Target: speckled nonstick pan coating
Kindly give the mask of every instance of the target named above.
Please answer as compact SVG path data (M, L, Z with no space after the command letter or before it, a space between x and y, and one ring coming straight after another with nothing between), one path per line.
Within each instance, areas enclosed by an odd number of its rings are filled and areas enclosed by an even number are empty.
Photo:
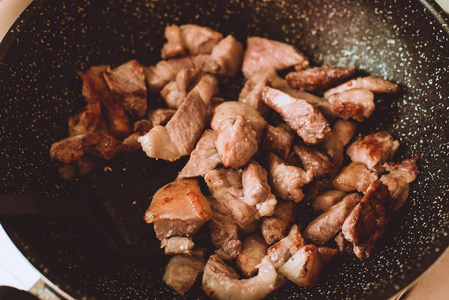
M108 167L68 183L60 180L49 158L49 148L52 143L67 136L66 118L85 104L81 94L81 81L75 72L99 64L117 65L135 58L146 66L159 61L164 25L171 23L193 23L209 26L225 34L233 34L242 42L249 35L259 35L290 43L298 47L317 64L342 65L355 64L362 74L378 75L399 83L402 91L399 95L377 96L377 111L359 130L367 132L385 129L402 142L396 160L419 154L421 175L412 185L408 202L395 216L383 241L369 260L361 262L353 256L345 255L331 262L325 270L316 288L301 288L290 284L269 296L268 299L355 298L384 299L406 286L430 266L448 245L449 207L447 203L449 176L448 156L449 38L447 19L435 3L423 1L303 1L161 1L34 1L4 40L0 47L0 193L40 195L76 203L85 209L87 216L60 217L48 213L2 217L1 222L13 240L31 262L50 279L76 298L84 296L100 298L178 298L161 280L167 258L162 254L152 228L143 222L142 217L151 195L156 189L174 178L183 161L171 164L152 160L138 153L111 162ZM198 281L185 297L199 299L206 298ZM235 99L237 90L222 90L228 99ZM237 88L241 86L242 76L229 82ZM200 237L208 235L205 228L199 233Z

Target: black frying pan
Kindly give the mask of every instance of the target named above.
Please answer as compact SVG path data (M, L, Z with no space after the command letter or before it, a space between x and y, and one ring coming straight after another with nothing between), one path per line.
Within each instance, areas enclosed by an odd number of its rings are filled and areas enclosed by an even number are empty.
M361 72L384 77L400 84L402 91L399 95L378 97L376 113L359 129L368 132L387 130L402 142L396 161L418 154L421 158L419 165L421 173L412 185L408 202L395 216L383 241L371 258L363 263L348 255L335 260L324 270L317 288L302 288L290 285L270 295L269 299L350 298L384 299L390 296L411 282L431 265L449 245L448 161L449 36L447 18L435 3L428 1L378 1L365 0L262 1L39 1L35 0L0 45L0 193L39 196L40 200L28 200L22 203L37 201L27 214L1 215L1 222L17 246L45 276L76 298L84 296L102 298L177 298L176 294L160 280L167 258L162 254L152 228L142 221L143 214L149 203L149 198L156 189L174 178L183 161L171 164L152 160L139 153L120 158L108 165L112 171L101 169L71 182L65 182L59 178L49 158L49 148L52 143L66 136L66 117L84 105L77 70L86 70L90 65L107 64L118 65L134 58L146 66L159 61L164 25L171 23L193 23L209 26L225 34L232 34L242 42L249 35L260 35L294 44L310 57L314 64L344 65L355 64ZM187 298L205 298L199 282L187 293ZM3 196L2 200L21 205L20 199ZM235 100L236 93L228 90L224 97ZM242 85L240 77L230 83L236 86ZM199 234L199 238L208 234L204 229Z

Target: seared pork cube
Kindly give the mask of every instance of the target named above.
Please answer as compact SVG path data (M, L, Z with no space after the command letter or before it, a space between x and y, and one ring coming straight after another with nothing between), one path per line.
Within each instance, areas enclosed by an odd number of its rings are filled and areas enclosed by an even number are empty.
M395 204L393 208L395 211L401 208L404 204L409 194L409 187L410 183L414 181L419 173L417 165L416 164L419 157L416 156L409 159L407 159L399 163L393 163L393 162L384 164L383 166L389 173L381 176L380 180L383 184L387 185L389 190L392 197L395 201Z
M330 190L321 194L312 201L311 205L312 209L316 212L320 212L319 211L323 212L327 210L342 200L346 195L346 193L342 191L338 190Z
M355 88L353 89L346 90L340 93L337 93L330 95L328 100L334 113L339 117L346 120L350 118L361 122L367 118L371 116L375 108L374 98L374 94L370 91L366 89L360 88Z
M88 104L74 115L68 117L69 136L84 135L91 133L95 131L101 127L103 122L103 117L101 105L100 101L95 101Z
M184 44L182 38L180 34L179 26L173 24L171 25L167 25L164 32L164 36L167 41L163 46L161 53L161 57L164 59L180 56L184 56L187 54L184 48Z
M332 248L326 247L318 247L318 252L320 253L323 263L323 264L327 264L329 262L336 256L340 253L339 249Z
M365 193L370 184L371 184L378 179L378 175L376 171L369 170L365 164L360 162L352 162L351 164L343 168L337 176L333 179L332 183L335 188L343 191L348 192L355 190Z
M357 161L365 163L369 169L373 169L387 161L392 159L394 154L399 146L399 141L394 141L392 136L388 132L384 131L381 131L374 134L370 134L363 137L360 134L357 138L347 149L346 153L350 157L352 161Z
M192 238L184 237L170 237L172 238L164 239L161 242L161 248L165 248L164 249L166 255L181 254L191 254L191 251L194 247L195 246L192 240Z
M134 133L129 136L123 140L123 144L126 148L127 153L128 152L132 152L141 149L141 145L138 141L138 138L144 135L151 130L152 126L153 127L150 121L143 119L134 123Z
M301 188L306 184L312 181L314 175L310 172L307 172L301 168L289 165L275 154L269 153L267 158L267 162L269 175L269 182L273 192L277 196L278 196L284 200L291 200L295 202L300 202L304 197L304 195Z
M175 78L164 86L160 93L163 98L164 98L166 103L169 108L176 109L181 105L181 103L186 97L188 93L199 81L203 74L200 69L196 68L188 68L180 70L176 75Z
M178 178L195 177L199 176L203 176L209 171L215 169L218 165L222 163L221 158L217 151L215 147L216 132L212 130L208 129L203 134L199 140L195 148L192 152L188 161L178 175Z
M273 216L263 217L261 223L261 231L264 238L267 244L270 245L280 240L286 236L289 229L294 216L295 210L295 203L291 201L281 201L277 203Z
M310 68L294 72L287 73L286 79L291 86L295 88L299 88L308 91L316 91L323 90L342 81L344 79L354 74L356 70L355 66L341 67L335 67L324 66L318 67Z
M255 161L250 161L243 171L242 176L242 183L244 195L243 200L245 203L251 206L255 206L258 211L260 216L271 216L274 212L277 202L276 198L271 192L271 188L268 183L267 175L267 171Z
M215 45L223 38L222 34L207 27L204 27L193 24L184 24L186 25L181 25L179 30L182 42L187 51L190 55L207 54L211 53Z
M247 48L244 55L242 69L244 76L248 79L252 78L256 75L276 70L282 70L290 67L296 65L304 64L308 60L305 56L292 46L281 42L260 37L248 37L247 42Z
M384 233L393 212L394 201L391 197L388 187L379 181L375 181L370 185L363 198L359 203L352 211L343 223L342 230L345 239L353 243L353 250L356 256L362 261L368 259L374 247L378 244Z
M275 244L268 248L267 253L269 255L272 262L275 268L278 269L286 263L299 249L305 245L305 241L301 235L299 228L295 223L291 228L287 236L283 238Z
M395 93L399 91L399 86L396 84L382 78L374 76L369 76L365 77L358 77L360 78L350 80L340 85L325 92L324 95L325 98L329 98L331 94L341 93L347 90L357 88L361 88L369 90L374 93Z
M170 183L162 187L154 195L151 203L145 214L144 219L148 224L153 223L157 238L160 240L176 236L185 237L190 237L194 235L202 225L212 217L212 211L209 202L201 191L198 182L194 179L181 179Z
M114 69L108 68L104 75L104 77L110 89L122 96L122 102L127 111L136 119L143 118L147 110L147 91L145 83L145 78L144 69L137 60L132 60Z
M271 152L284 159L286 159L290 153L291 148L294 138L294 134L290 127L287 124L283 123L275 127L268 124L266 127L265 135L263 137L261 144L262 149Z
M303 232L303 235L305 239L314 244L319 246L323 245L335 236L341 229L343 223L353 209L360 201L362 197L355 193L346 196L339 202L327 210L310 223Z
M278 274L272 264L268 256L264 257L258 267L258 274L252 278L246 279L239 279L239 276L236 271L227 265L216 255L212 255L207 262L204 271L202 283L203 289L209 297L216 299L254 300L258 300L262 299L277 288L278 288Z
M265 87L261 97L264 103L280 114L282 118L291 128L295 130L300 137L308 144L316 144L321 142L324 140L325 136L330 130L329 124L320 111L304 100L293 98L287 94L273 88Z
M314 178L318 178L326 176L331 173L334 166L329 156L318 148L310 146L310 147L303 145L294 145L294 151L300 159L302 163L303 168L308 172L312 173Z
M252 277L256 273L258 269L257 267L261 261L266 255L267 249L268 247L260 233L253 233L244 237L242 243L242 252L238 256L236 262L237 267L246 278Z
M165 272L162 278L164 282L182 296L184 296L194 283L198 275L204 270L205 262L204 256L202 251L194 251L194 255L176 255L170 259L165 268Z

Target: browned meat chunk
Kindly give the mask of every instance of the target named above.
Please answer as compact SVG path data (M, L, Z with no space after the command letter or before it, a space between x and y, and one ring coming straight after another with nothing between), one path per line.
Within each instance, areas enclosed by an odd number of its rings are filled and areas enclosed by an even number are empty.
M305 195L304 202L307 203L315 200L318 196L332 188L331 182L327 179L325 178L322 178L315 180L308 184L304 187L304 191Z
M352 162L351 164L342 169L338 175L333 179L332 183L334 187L338 189L343 191L348 192L355 190L359 191L364 193L371 184L378 179L378 175L376 171L369 170L365 164L360 162Z
M141 144L143 149L149 157L173 161L178 159L182 156L189 155L194 148L205 127L206 108L199 94L193 90L187 96L173 117L168 122L165 127L161 126L155 126L146 134L138 139Z
M242 175L240 170L222 168L207 172L204 178L211 194L216 200L226 206L230 211L242 231L251 231L256 224L255 222L259 217L256 207L247 205L243 200L244 196L242 182Z
M220 156L217 151L214 144L216 136L216 132L212 130L208 129L203 134L199 140L195 148L192 152L188 161L178 175L178 178L192 177L203 176L209 171L213 170L222 162Z
M211 55L197 55L192 58L194 62L195 67L199 68L204 72L222 76L233 77L240 71L240 67L242 63L243 51L243 47L241 43L236 40L233 36L229 35L220 41L213 49Z
M329 102L334 113L339 117L346 120L351 118L360 122L367 118L371 116L375 108L374 98L374 94L370 91L366 89L358 88L353 88L355 89L346 90L340 93L336 93L329 96Z
M284 43L260 37L249 37L247 40L247 48L244 55L242 70L245 77L248 79L252 78L256 75L263 73L271 72L277 70L281 70L295 65L302 64L307 61L304 55L292 46Z
M164 282L182 296L189 290L194 283L198 275L204 270L205 262L204 258L202 253L196 254L194 255L176 255L172 258L170 260L166 266L164 274L162 278Z
M333 85L354 74L356 70L355 66L341 67L337 67L321 66L323 67L318 67L306 69L294 72L287 74L286 79L291 86L295 88L300 88L307 91L312 91L323 90Z
M281 239L280 241L268 248L267 253L270 257L273 264L276 269L278 269L286 263L299 249L305 245L305 241L301 235L299 228L295 223L291 228L287 236Z
M353 253L353 246L351 242L347 241L344 237L343 233L340 230L340 232L334 239L337 245L340 252L351 253Z
M264 88L267 84L267 79L263 79L254 84L251 80L246 81L244 86L239 95L239 101L248 105L254 108L259 111L261 115L265 116L268 112L269 108L262 102L261 97Z
M177 111L173 109L161 108L160 108L152 110L148 110L147 117L147 118L151 123L153 128L154 127L158 125L166 125L166 124L173 116L176 112Z
M399 146L399 142L393 140L392 136L386 131L382 131L374 134L370 134L366 136L362 139L362 137L360 134L357 138L347 149L347 154L351 159L353 161L357 161L365 163L369 169L373 169L387 161L392 159L394 154Z
M353 249L356 256L362 261L367 259L383 235L391 217L394 201L391 197L387 186L378 181L371 184L360 203L354 208L343 224L342 231L345 239L353 243L354 247Z
M228 266L216 255L212 255L207 262L204 271L202 283L203 289L210 298L217 299L253 300L258 300L262 299L278 287L278 275L268 256L264 257L258 267L258 274L252 278L246 279L239 279L239 276L235 270Z
M92 66L86 73L78 72L78 75L83 79L83 88L82 93L88 103L97 102L101 102L104 110L108 128L113 135L118 138L124 138L128 136L132 133L132 122L127 114L124 106L121 101L121 96L109 88L104 75L107 71L109 67L105 65L100 66Z
M165 254L165 255L182 254L191 254L191 251L194 247L195 246L192 240L192 238L184 237L172 237L167 239L163 239L161 243L161 248L164 248Z
M153 127L150 121L144 119L134 123L134 133L130 135L130 136L123 140L123 144L126 148L128 153L129 152L136 151L142 148L141 147L141 146L139 142L138 143L138 138L144 135L151 130L152 126Z
M181 104L181 103L186 97L188 93L199 81L202 76L202 74L200 70L196 68L191 68L187 69L183 69L179 71L173 80L166 84L160 93L165 100L169 108L177 109Z
M244 237L242 244L242 251L237 258L236 263L237 267L246 278L252 277L256 273L258 269L257 267L266 254L268 247L263 238L259 233L253 233Z
M312 173L314 178L318 178L323 177L331 173L334 166L332 162L330 157L325 153L319 149L314 147L310 147L303 145L294 145L294 152L297 154L301 161L304 169L308 172Z
M79 135L66 138L53 144L50 149L50 157L55 160L68 164L78 160L86 154L90 154L108 160L116 158L118 154L124 153L125 149L121 141L118 140L111 136L101 132L96 132L85 135Z
M304 238L313 244L321 246L334 237L341 229L343 223L352 210L360 201L362 197L355 193L346 196L339 202L330 208L311 222L303 232Z
M278 90L272 88L266 87L262 95L262 99L267 105L280 114L282 118L291 128L295 130L300 137L308 144L316 144L324 140L325 136L330 130L329 124L320 111L304 100L296 99Z
M186 54L183 41L181 37L179 27L174 24L172 25L167 25L164 32L164 35L167 40L162 49L161 54L161 58L165 59L178 56L185 56Z
M211 123L211 127L217 132L217 137L215 142L215 146L223 162L223 166L237 168L246 165L251 158L257 151L259 142L266 124L265 119L253 108L240 102L233 101L229 101L221 104L216 107L214 112L214 116Z
M348 81L334 88L329 90L324 93L325 98L329 98L331 94L340 93L344 91L351 89L360 88L369 90L374 93L395 93L399 91L399 86L396 84L384 79L374 76L369 76L365 77L362 77Z
M107 71L104 73L104 77L110 89L118 94L122 96L122 102L126 110L136 119L144 117L147 109L147 91L145 83L145 79L144 68L136 60L132 60L112 70L108 67Z
M261 227L261 231L264 238L267 244L270 245L280 240L285 237L289 229L294 216L295 210L295 203L291 201L281 201L277 203L274 214L271 216L262 218Z
M194 179L181 179L170 183L159 189L153 196L151 204L145 213L144 220L148 223L153 223L157 238L160 240L176 236L187 237L194 235L201 226L212 217L212 211L209 202L201 192L198 182Z
M260 216L270 216L274 213L277 202L276 198L271 192L271 188L268 184L267 177L267 171L255 161L250 161L243 171L242 176L242 182L244 195L243 200L245 203L251 206L255 206Z
M335 257L335 256L339 254L339 249L332 248L326 247L318 247L318 251L320 254L324 265L325 264L326 264Z
M327 210L342 200L346 195L346 193L342 191L338 190L330 190L321 194L312 201L311 205L312 209L316 212L322 211L323 212Z
M353 121L340 119L335 122L333 129L332 127L332 134L335 134L338 138L344 147L345 146L346 146L353 137L355 133L356 129L356 125Z
M323 260L319 251L317 247L311 244L310 245L306 245L300 248L283 266L278 269L279 273L282 274L297 285L311 287L315 286L319 278L321 272L324 265Z
M419 157L415 156L400 163L389 163L383 165L389 173L381 176L380 180L383 184L387 185L390 193L395 202L393 209L397 210L403 206L409 194L409 184L415 180L418 174L418 168L416 164Z
M169 82L174 79L179 71L183 69L190 68L194 68L193 61L191 57L184 57L180 58L175 58L167 60L163 60L157 63L156 65L145 68L145 77L149 87L149 92L152 94L156 94Z
M297 202L301 201L304 197L301 187L312 181L313 177L312 172L307 172L298 167L288 165L279 157L269 152L267 161L269 172L269 182L272 188L273 193L284 200L291 200Z
M210 28L206 27L202 27L197 25L192 24L180 25L179 32L181 37L182 43L185 48L190 55L207 54L211 53L215 45L217 45L224 36L220 33L215 31Z
M262 140L261 145L262 149L267 150L265 151L271 152L284 159L286 159L290 152L294 137L294 134L290 128L285 124L281 124L275 127L268 124L266 128L265 134Z
M211 240L216 249L216 253L223 259L228 260L234 259L238 256L242 249L242 244L239 238L239 228L236 221L233 216L231 210L211 197L210 201L213 214L209 224L210 226Z
M68 119L69 131L69 136L84 135L91 133L97 130L97 128L102 126L103 120L103 116L101 107L101 103L99 101L95 101L89 103L83 108L77 112L74 116L70 116Z

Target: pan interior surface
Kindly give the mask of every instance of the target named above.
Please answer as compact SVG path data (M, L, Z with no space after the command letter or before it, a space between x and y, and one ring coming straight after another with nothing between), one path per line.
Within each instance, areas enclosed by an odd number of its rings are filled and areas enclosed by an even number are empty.
M449 208L447 204L449 176L449 132L447 101L449 97L449 35L446 21L434 15L435 7L425 2L403 1L387 4L383 1L357 1L353 0L279 1L90 1L34 1L24 18L26 26L5 38L8 47L0 47L0 131L0 193L38 195L74 202L86 211L85 215L61 216L49 214L1 217L2 224L26 257L47 277L76 298L86 297L109 298L177 298L177 294L166 286L162 279L167 258L160 249L152 227L145 224L142 218L153 193L160 187L174 179L185 160L173 163L151 160L141 152L125 156L111 162L104 168L70 182L60 179L49 157L49 145L67 135L67 117L85 104L81 91L82 82L75 74L93 65L108 64L115 67L134 58L147 67L159 61L165 25L192 23L211 27L225 35L230 33L245 44L246 36L262 36L292 44L305 53L315 65L356 65L360 73L384 77L401 85L400 95L377 97L376 112L357 130L361 132L388 131L402 143L394 160L401 160L416 155L420 155L418 179L411 185L410 195L405 205L394 217L382 242L369 260L361 262L353 256L343 255L331 262L323 272L318 287L302 288L290 284L270 295L268 299L356 298L385 299L407 285L428 268L448 246ZM235 101L244 78L240 75L230 83L235 89L225 92L226 99ZM205 299L199 279L187 294L188 298ZM196 238L200 244L209 233L203 228Z

